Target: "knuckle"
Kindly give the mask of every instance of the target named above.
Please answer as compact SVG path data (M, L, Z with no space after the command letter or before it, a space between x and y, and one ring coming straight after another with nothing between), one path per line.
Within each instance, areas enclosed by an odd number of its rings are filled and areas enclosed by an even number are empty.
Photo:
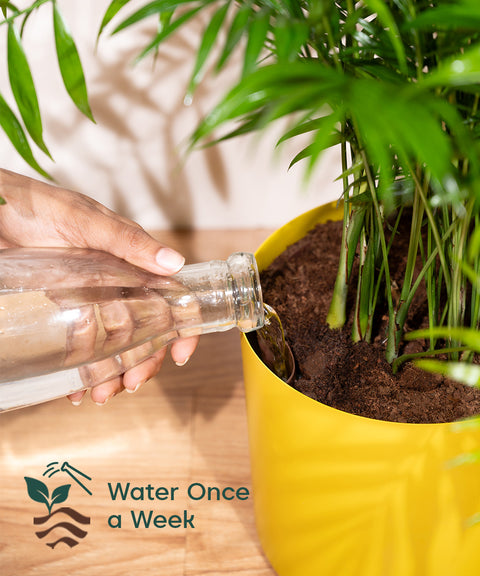
M140 250L146 247L148 243L148 236L144 230L139 227L130 226L125 229L123 235L123 239L128 249L135 250Z

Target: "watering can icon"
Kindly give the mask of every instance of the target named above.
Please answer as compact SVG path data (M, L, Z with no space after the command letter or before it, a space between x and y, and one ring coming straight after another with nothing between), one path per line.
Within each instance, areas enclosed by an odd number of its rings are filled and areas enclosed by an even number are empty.
M70 464L65 460L60 466L60 462L52 462L47 465L47 468L43 475L44 476L52 477L55 474L61 471L66 473L84 490L90 495L93 493L87 488L79 477L81 477L87 480L91 481L93 479Z

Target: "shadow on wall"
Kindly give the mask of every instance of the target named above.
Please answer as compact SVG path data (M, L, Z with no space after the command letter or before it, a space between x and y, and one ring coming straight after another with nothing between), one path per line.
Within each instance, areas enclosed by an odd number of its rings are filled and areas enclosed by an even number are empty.
M220 147L211 147L195 153L195 166L186 170L188 137L216 99L209 83L200 86L191 105L187 107L183 102L185 89L193 66L197 35L204 29L202 20L193 23L189 30L176 35L155 57L148 57L136 66L131 63L152 36L152 28L145 28L136 32L134 40L126 37L102 38L93 63L95 72L88 81L91 105L97 125L93 126L78 114L52 115L48 126L57 139L70 134L70 145L76 146L76 163L90 168L92 173L102 174L102 188L110 190L111 200L107 203L114 211L136 220L135 210L154 204L164 216L170 228L190 228L194 226L194 204L192 198L198 187L208 185L223 203L229 201L229 184L225 160ZM98 190L86 190L63 165L57 169L56 175L63 185L83 191L104 202ZM71 141L71 135L75 136L76 143Z

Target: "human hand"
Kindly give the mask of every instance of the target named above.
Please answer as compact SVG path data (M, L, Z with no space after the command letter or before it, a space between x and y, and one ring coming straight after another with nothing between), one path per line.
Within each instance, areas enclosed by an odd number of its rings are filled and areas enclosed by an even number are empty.
M0 169L0 195L6 200L6 204L0 207L0 249L18 246L27 247L76 247L103 250L155 274L168 275L178 272L184 264L184 258L177 252L163 245L148 234L137 224L116 214L92 199L79 193L52 186L5 170ZM159 372L166 353L165 348L156 352L144 361L118 377L91 389L91 398L98 404L102 404L124 389L131 392ZM171 345L171 356L178 365L184 365L194 351L199 337L179 339ZM82 391L68 396L74 404L79 404L86 392Z

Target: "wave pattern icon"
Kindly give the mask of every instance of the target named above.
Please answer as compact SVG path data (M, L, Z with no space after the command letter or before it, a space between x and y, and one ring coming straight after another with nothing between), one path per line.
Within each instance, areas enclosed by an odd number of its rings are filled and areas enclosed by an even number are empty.
M35 532L36 536L40 539L44 538L54 531L56 533L66 531L71 535L64 535L51 542L45 544L53 549L58 544L63 543L71 548L77 545L80 541L74 538L82 539L87 535L87 531L78 526L77 524L86 525L90 525L90 518L69 507L62 507L47 515L39 517L34 517L33 521L34 525L40 525L48 523L56 514L67 516L68 520L64 520L58 517L54 518L55 523L45 529Z
M33 517L33 524L41 528L34 533L41 541L45 538L52 541L45 542L52 550L61 542L71 548L75 546L87 535L86 526L90 524L91 519L70 507L65 505L58 507L53 511L53 507L66 502L69 496L71 484L65 484L55 487L51 492L45 481L25 476L28 494L32 501L45 505L48 513L42 516ZM85 481L91 481L90 477L68 463L51 462L43 475L49 478L58 473L64 473L71 479L88 495L92 495L91 490L85 485Z

